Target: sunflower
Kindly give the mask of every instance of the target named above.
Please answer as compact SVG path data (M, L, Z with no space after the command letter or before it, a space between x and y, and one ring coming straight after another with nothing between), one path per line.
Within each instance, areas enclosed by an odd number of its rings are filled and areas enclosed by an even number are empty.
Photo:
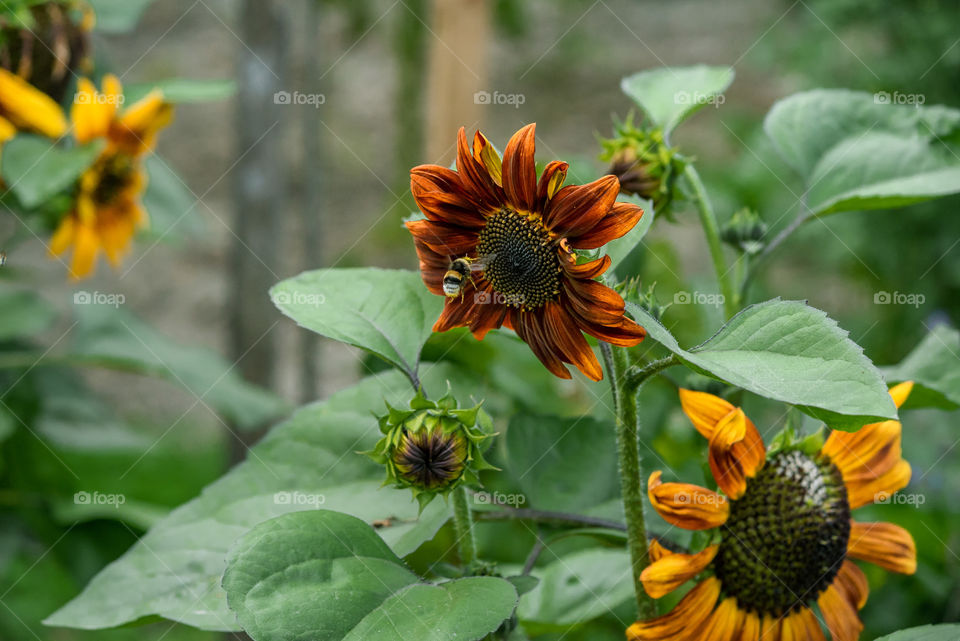
M612 175L582 186L562 186L569 164L554 160L545 166L538 182L534 158L535 124L528 125L512 136L502 158L483 134L476 132L471 149L463 128L459 129L456 171L435 165L421 165L411 170L411 191L426 219L406 222L414 238L423 280L431 293L445 295L444 281L455 261L470 266L453 279L459 286L447 293L445 308L432 329L438 333L466 325L478 340L501 325L516 331L550 372L561 378L571 378L563 363L572 364L594 381L603 378L600 365L582 332L617 346L633 346L642 340L646 331L624 315L624 301L618 293L594 280L611 266L609 256L578 264L575 249L596 249L630 231L644 212L635 205L616 202L620 182Z
M147 223L147 216L139 201L146 185L146 174L142 166L142 158L153 149L158 131L172 120L172 105L164 101L162 92L155 90L119 114L118 107L123 101L122 87L116 76L106 75L103 81L103 93L98 92L93 83L84 78L79 81L77 96L71 110L75 139L81 144L100 139L105 140L104 148L92 166L83 173L78 183L74 208L61 222L51 241L50 252L58 256L72 246L71 277L77 279L88 276L93 270L101 248L113 266L118 266L128 249L135 231Z
M60 107L49 97L18 76L0 67L0 146L15 135L17 131L35 132L53 138L58 138L66 132L67 126L66 120Z
M628 641L666 640L825 640L825 636L813 607L815 602L834 641L855 641L863 628L857 613L867 601L868 587L864 573L851 559L869 561L891 571L912 575L916 568L916 547L910 533L895 524L852 521L850 511L886 497L907 485L911 475L910 465L901 458L901 425L897 420L868 425L855 432L832 432L820 449L809 453L801 446L786 447L767 455L760 434L741 409L714 395L681 389L681 406L698 431L709 440L709 466L722 494L695 485L662 482L659 470L651 475L647 489L652 505L668 523L689 530L713 530L709 546L694 554L674 553L655 542L650 549L651 564L640 577L649 596L659 598L697 576L702 578L667 615L633 624L627 630ZM898 408L905 401L913 386L908 381L889 390Z

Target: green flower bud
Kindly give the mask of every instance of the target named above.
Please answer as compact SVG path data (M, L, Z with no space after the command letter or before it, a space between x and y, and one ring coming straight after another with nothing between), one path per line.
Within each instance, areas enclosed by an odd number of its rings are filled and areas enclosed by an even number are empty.
M749 208L743 208L734 213L721 229L721 237L727 243L741 251L750 255L758 254L764 247L763 240L767 232L767 226L756 211Z
M380 430L384 435L367 455L385 467L388 474L384 484L400 488L410 488L422 509L438 494L444 495L463 484L479 484L477 472L486 469L496 469L484 460L482 453L484 441L492 436L492 423L488 415L480 409L480 405L467 409L458 409L456 400L449 394L435 402L428 400L419 392L410 402L410 409L397 409L387 404L388 414L379 418Z
M632 302L638 305L642 308L655 319L659 321L664 313L673 303L661 303L655 295L656 281L644 290L641 291L640 278L629 278L616 288L615 288L625 301Z

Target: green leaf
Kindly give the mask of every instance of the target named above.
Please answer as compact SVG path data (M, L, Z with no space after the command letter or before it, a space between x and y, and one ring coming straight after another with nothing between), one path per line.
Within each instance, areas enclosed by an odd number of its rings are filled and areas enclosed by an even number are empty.
M954 193L960 192L960 162L957 158L957 148L944 142L960 129L960 110L937 106L912 106L889 103L889 93L869 94L844 90L816 90L793 95L775 104L765 119L765 130L785 159L799 171L805 180L807 204L812 213L820 215L843 211L898 207Z
M723 104L722 94L734 80L734 71L731 67L698 65L689 67L665 67L637 73L621 80L621 89L640 106L653 122L663 128L664 134L668 134L683 121L707 104Z
M266 437L249 451L247 459L157 524L122 557L105 568L90 582L81 594L46 620L49 625L91 629L114 627L155 614L207 630L238 630L234 616L228 610L220 582L227 553L233 541L258 524L285 513L323 508L349 513L368 523L390 519L390 524L377 530L397 556L406 556L432 537L449 518L451 508L443 501L433 501L418 518L418 507L408 492L381 487L384 469L356 452L372 448L381 434L373 414L384 410L384 400L398 407L411 396L410 384L399 372L383 372L318 403L299 409L290 419L272 429ZM452 374L449 368L435 366L426 384L436 390Z
M131 31L135 28L146 8L151 4L152 0L88 0L96 15L96 30L107 33L123 33Z
M960 624L941 624L937 625L926 625L899 631L879 638L875 641L956 641L960 636Z
M369 614L345 637L343 641L365 641L376 639L395 641L448 641L452 639L476 641L497 630L503 621L510 617L517 603L517 592L508 581L495 577L473 577L448 582L437 585L413 585L393 595Z
M171 340L120 307L123 302L120 298L103 298L99 292L81 292L74 293L77 323L72 333L71 355L101 361L139 373L160 376L187 389L203 402L241 428L256 428L286 412L286 404L273 394L244 380L231 364L214 352L202 348L183 346ZM98 301L115 301L116 305L98 304Z
M615 440L613 426L588 416L569 418L521 414L511 418L506 435L506 468L517 482L526 499L524 507L570 512L581 511L618 497L620 493Z
M34 335L48 328L56 318L56 313L52 306L33 292L24 290L16 291L3 287L0 292L0 340L6 340Z
M647 329L650 338L660 343L696 371L768 398L796 405L799 409L837 429L852 430L864 424L896 418L897 413L880 373L863 353L862 348L848 338L848 334L823 312L799 302L774 299L745 309L732 318L712 337L702 344L689 350L682 349L666 328L635 304L627 303L628 310L635 320Z
M898 365L884 369L887 380L892 383L910 380L915 384L910 396L903 407L908 408L935 407L943 409L957 409L960 405L960 335L959 331L944 325L934 328L914 350Z
M32 209L40 205L62 190L68 188L92 164L102 148L102 141L67 149L59 147L51 140L37 136L20 134L4 145L2 157L2 175L4 180L25 208Z
M236 84L233 80L225 79L204 80L183 78L171 78L152 83L131 84L124 88L125 103L129 105L145 96L154 89L159 89L163 91L164 100L174 104L218 101L230 98L236 93Z
M638 223L625 235L606 244L599 250L601 254L609 255L614 269L639 245L653 223L654 213L652 201L646 200L636 196L618 198L622 202L627 202L640 206L645 211Z
M621 549L589 549L565 556L551 563L539 574L541 583L524 597L517 610L517 616L525 624L534 623L547 629L561 629L582 623L606 613L633 597L633 582L628 552Z
M422 347L431 334L431 327L442 311L443 298L429 293L416 272L373 268L349 268L311 271L280 282L270 290L271 299L281 311L302 326L326 336L367 350L399 368L412 378L416 376Z

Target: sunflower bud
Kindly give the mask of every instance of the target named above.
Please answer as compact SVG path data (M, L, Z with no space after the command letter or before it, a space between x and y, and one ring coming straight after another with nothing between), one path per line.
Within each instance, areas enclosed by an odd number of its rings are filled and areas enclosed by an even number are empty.
M601 140L603 148L600 159L611 162L607 172L616 176L620 182L621 193L638 196L651 201L658 216L668 214L669 206L673 197L674 185L679 168L679 160L674 150L665 143L661 129L647 130L633 127L631 114L625 121L615 125L614 138Z
M616 289L625 301L631 302L636 304L658 321L660 320L664 312L670 307L672 303L661 303L655 295L656 281L644 290L641 290L640 282L640 278L630 278L625 281Z
M767 226L756 211L749 208L743 208L734 213L721 229L721 237L726 243L747 254L752 255L760 252L764 246L763 240L767 232Z
M387 404L388 414L379 418L380 429L384 436L367 455L386 467L387 477L384 484L402 488L410 488L422 509L438 494L446 494L463 483L474 484L479 482L477 472L486 469L496 469L484 460L482 454L482 443L493 435L491 419L478 405L469 409L458 409L456 400L449 394L435 402L429 401L419 392L410 402L410 409L396 409Z

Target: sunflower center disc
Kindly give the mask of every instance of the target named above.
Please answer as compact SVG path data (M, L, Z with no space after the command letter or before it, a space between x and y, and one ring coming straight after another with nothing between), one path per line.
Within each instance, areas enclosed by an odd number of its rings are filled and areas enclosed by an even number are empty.
M131 184L134 172L134 168L131 161L121 154L117 154L100 161L99 167L100 171L99 181L94 191L93 197L96 203L103 205L107 205L113 202L119 194Z
M406 432L394 456L394 462L401 475L409 482L431 489L445 486L457 480L463 472L466 455L466 448L462 440L457 438L455 434L446 434L439 428L432 430L423 430L412 433Z
M502 299L495 301L516 307L530 309L539 307L559 294L561 279L558 253L543 225L532 221L512 210L504 209L489 218L479 237L477 250L479 259L484 264L484 275Z
M715 562L716 574L728 595L736 598L741 609L778 616L812 601L833 581L845 557L850 531L850 510L846 490L839 470L825 458L813 459L797 450L776 455L754 478L748 480L746 491L740 499L731 501L730 517L722 530L722 539Z

